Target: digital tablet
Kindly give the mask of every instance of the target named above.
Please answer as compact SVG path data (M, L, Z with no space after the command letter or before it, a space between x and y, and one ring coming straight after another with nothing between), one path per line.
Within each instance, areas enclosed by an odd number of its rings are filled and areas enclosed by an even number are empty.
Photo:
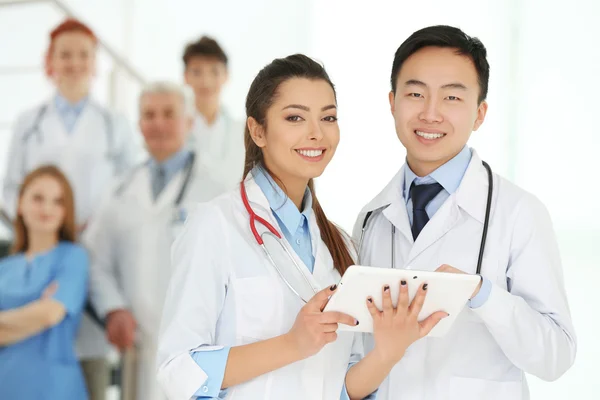
M424 283L428 284L426 299L418 318L420 322L436 311L444 311L450 315L442 320L427 336L440 337L446 334L480 282L480 277L476 275L423 271L418 271L410 269L396 269L358 266L350 266L345 273L336 290L323 311L337 311L345 313L359 320L359 326L349 326L341 323L338 329L342 331L373 332L373 322L366 303L369 296L373 298L374 303L378 309L382 310L382 290L385 284L390 286L392 300L395 307L398 299L400 280L406 280L408 286L409 302L413 299L419 287Z

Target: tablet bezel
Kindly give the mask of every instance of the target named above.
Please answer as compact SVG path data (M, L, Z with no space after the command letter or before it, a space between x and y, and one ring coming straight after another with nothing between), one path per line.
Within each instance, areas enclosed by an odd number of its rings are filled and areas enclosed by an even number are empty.
M335 292L323 311L337 311L346 313L359 320L359 326L338 325L340 331L373 332L373 322L367 306L367 297L371 296L377 308L382 310L382 290L385 284L390 285L391 294L394 306L396 306L401 279L407 281L409 296L409 301L412 301L419 287L425 283L428 283L427 296L418 318L420 322L436 311L445 311L450 315L445 318L429 333L430 337L442 337L448 332L456 318L464 308L481 279L479 275L461 274L405 269L394 269L353 265L346 271Z

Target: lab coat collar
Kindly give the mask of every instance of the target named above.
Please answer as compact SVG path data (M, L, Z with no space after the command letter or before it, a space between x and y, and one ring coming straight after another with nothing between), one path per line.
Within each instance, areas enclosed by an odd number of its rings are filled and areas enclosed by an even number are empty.
M456 192L450 196L423 230L411 253L412 258L416 256L452 228L459 217L459 208L481 223L484 224L488 185L487 178L487 173L476 151L472 150L471 159L460 185ZM404 184L406 165L403 165L396 175L378 195L362 209L359 217L363 222L367 213L382 210L384 215L409 242L414 242L412 235L406 204L401 192Z
M288 232L295 234L305 219L309 221L309 217L312 212L312 195L310 189L306 187L302 203L304 209L300 212L296 206L264 168L260 166L256 166L252 171L253 178L268 199L271 209L274 213L285 226Z
M86 96L76 103L70 103L67 99L57 92L54 97L54 101L55 107L59 112L63 113L74 112L79 115L86 105L89 100L89 96Z
M323 282L328 282L333 266L329 253L322 239L314 212L309 214L309 227L311 236L312 250L315 261L312 275L307 267L304 272L315 289L319 290L324 287ZM271 210L270 205L266 197L254 179L251 172L245 178L244 183L249 202L255 213L262 217L275 227L277 227L277 222ZM300 265L304 264L300 258L282 235L282 240L294 257L295 261Z
M472 158L466 171L462 181L456 193L456 201L458 206L476 220L482 224L485 222L485 213L487 202L487 194L489 185L487 172L482 163L481 159L474 149L472 152Z
M406 261L409 265L415 259L422 253L454 228L461 218L461 210L465 212L477 221L483 224L485 212L487 196L487 173L478 155L473 150L471 161L466 171L462 181L456 192L448 198L436 213L424 227L411 249L408 257Z
M251 172L249 172L244 181L244 183L249 202L257 205L261 207L263 212L259 213L256 209L255 211L258 215L262 214L263 218L267 219L272 225L277 226L277 223L272 211L269 201L259 186L254 179ZM315 258L315 266L314 271L316 271L317 257L319 252L318 249L318 245L322 242L320 233L314 212L308 213L308 219L311 238L313 255Z
M482 223L484 222L488 183L487 172L482 164L482 160L474 149L472 149L472 156L461 183L455 193L457 205L478 221ZM378 195L362 209L361 214L380 209L385 208L397 202L404 202L401 191L404 186L405 170L407 168L406 163Z
M201 131L207 131L220 130L224 128L226 124L226 121L229 117L225 107L220 106L214 122L210 125L209 125L204 115L196 111L195 122L195 128Z

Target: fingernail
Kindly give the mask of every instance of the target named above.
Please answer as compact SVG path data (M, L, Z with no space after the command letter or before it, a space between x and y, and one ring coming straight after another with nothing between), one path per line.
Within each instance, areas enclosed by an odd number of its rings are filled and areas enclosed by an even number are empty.
M357 320L355 320L355 324L356 326L359 325L359 321Z
M331 286L330 289L332 291L333 291L337 288L337 284L335 284Z
M426 283L424 284L423 285L423 290L427 290L428 286L428 284Z
M389 290L389 286L387 285L384 286L384 291L385 291Z
M404 280L402 280L401 283L402 286L404 286L408 283Z
M373 301L371 297L367 297L369 298L367 299L369 303L372 303Z

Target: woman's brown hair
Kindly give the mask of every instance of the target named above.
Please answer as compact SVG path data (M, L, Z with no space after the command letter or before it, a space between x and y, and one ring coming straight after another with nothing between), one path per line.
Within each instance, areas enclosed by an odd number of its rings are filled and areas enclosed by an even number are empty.
M41 166L28 174L24 179L19 191L18 204L20 203L24 193L28 186L37 179L43 177L48 176L57 180L62 188L63 204L65 211L64 219L58 233L58 239L61 241L75 242L76 235L75 220L74 199L72 189L65 175L56 166ZM18 212L13 224L15 235L14 241L11 250L12 254L27 251L29 246L28 239L28 231L22 216Z
M276 59L261 70L251 84L246 101L246 115L253 118L266 130L267 126L266 115L277 95L277 89L282 83L294 78L301 78L325 81L330 85L335 95L335 88L323 66L303 54L297 54L280 59ZM312 194L313 207L322 239L326 245L333 259L334 266L342 276L348 267L354 263L348 249L349 243L343 238L342 234L334 224L328 220L316 196L313 180L311 179L308 184ZM247 175L254 167L259 165L264 168L275 180L279 180L269 172L264 163L262 150L254 142L246 125L244 136L246 153L243 177Z

